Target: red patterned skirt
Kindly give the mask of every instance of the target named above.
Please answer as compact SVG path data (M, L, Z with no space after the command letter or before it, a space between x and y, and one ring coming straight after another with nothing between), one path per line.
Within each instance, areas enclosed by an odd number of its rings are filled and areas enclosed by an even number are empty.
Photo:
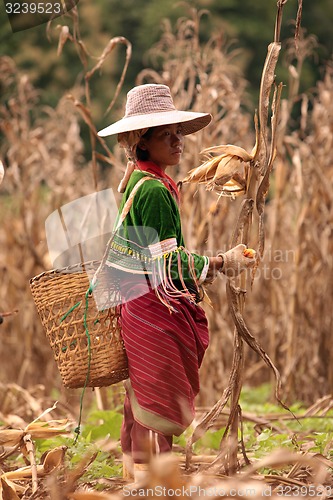
M141 279L135 278L121 283L124 302L121 307L122 333L127 353L129 366L129 378L125 383L135 421L147 428L165 435L180 435L191 423L195 414L194 400L199 391L199 370L204 354L209 342L207 319L202 308L185 298L170 299L174 312L170 311L158 298L152 288L147 292L147 284Z

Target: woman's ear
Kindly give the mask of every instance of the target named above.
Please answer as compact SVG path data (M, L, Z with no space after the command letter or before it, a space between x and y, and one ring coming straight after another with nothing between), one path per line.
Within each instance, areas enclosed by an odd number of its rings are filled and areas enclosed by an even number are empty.
M138 146L141 150L145 151L147 149L146 145L145 140L141 138L138 144Z

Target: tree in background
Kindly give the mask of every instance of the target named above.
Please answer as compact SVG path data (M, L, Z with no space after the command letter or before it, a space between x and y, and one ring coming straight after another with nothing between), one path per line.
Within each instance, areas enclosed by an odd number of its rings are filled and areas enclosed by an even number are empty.
M133 51L131 62L124 83L123 92L133 85L136 76L147 64L145 54L160 38L162 31L162 20L168 17L175 26L179 16L188 16L190 8L206 8L208 14L201 24L201 36L203 41L208 40L213 32L218 32L232 42L234 48L240 48L238 63L242 68L255 104L257 97L253 89L257 89L267 45L271 39L276 6L276 0L223 0L194 0L188 4L165 0L158 2L151 0L93 0L80 0L79 5L81 34L89 52L97 57L110 38L117 36L124 36L132 43ZM56 45L59 32L58 25L66 25L66 18L57 18L47 31L45 25L12 34L2 2L0 8L0 55L12 56L19 68L28 73L36 87L43 89L42 101L54 107L64 91L73 87L82 77L81 66L72 44L68 44L62 53L61 59L57 57ZM322 75L322 68L331 57L333 49L333 34L330 21L333 17L333 4L331 0L304 1L302 23L308 34L316 34L319 45L316 51L316 59L308 60L303 69L302 90L312 87ZM123 67L124 48L119 48L118 53L109 64L103 67L104 78L95 83L93 96L96 116L101 116L106 108L109 97L114 91ZM289 0L285 7L285 18L294 19L297 8L297 0ZM293 35L293 25L284 25L281 37L282 41ZM279 77L285 81L287 72L286 68L279 68Z

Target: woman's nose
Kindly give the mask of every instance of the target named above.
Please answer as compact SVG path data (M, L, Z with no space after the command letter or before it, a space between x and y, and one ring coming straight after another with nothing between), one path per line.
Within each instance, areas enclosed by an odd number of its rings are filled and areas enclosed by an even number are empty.
M179 134L176 133L172 135L172 142L177 144L178 143L180 144L182 141L182 136L183 135Z

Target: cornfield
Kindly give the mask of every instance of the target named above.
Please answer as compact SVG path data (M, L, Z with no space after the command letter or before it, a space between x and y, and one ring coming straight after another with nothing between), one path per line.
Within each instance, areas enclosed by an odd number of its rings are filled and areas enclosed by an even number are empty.
M289 69L289 79L282 93L276 143L276 155L265 205L265 247L252 284L247 288L244 315L247 324L280 373L283 399L287 405L296 400L310 406L322 397L330 406L333 380L331 333L333 329L333 101L333 66L328 64L322 81L302 95L298 95L303 63L314 48L313 38L300 33L297 47L292 39L281 52ZM0 78L4 96L11 96L0 108L0 129L3 135L0 154L5 170L0 193L2 229L0 233L0 288L1 378L4 385L14 383L24 391L49 393L57 387L65 405L78 408L79 391L64 390L33 301L29 285L30 278L52 267L47 247L45 221L50 214L65 204L98 190L112 188L115 194L126 162L122 151L116 146L111 150L107 144L96 136L88 81L119 43L127 45L127 56L124 71L130 59L130 46L126 39L119 37L111 40L92 70L85 70L85 81L62 98L55 109L42 106L39 99L40 92L7 56L0 59ZM220 34L213 35L207 43L201 43L199 32L202 12L192 11L189 18L179 20L176 30L166 21L161 39L148 55L150 66L137 76L136 84L156 82L169 85L177 108L211 112L213 123L200 133L188 137L182 163L177 169L176 180L183 180L189 171L203 163L202 149L221 144L234 144L250 152L255 143L254 111L247 95L247 84L237 64L237 55ZM181 190L183 230L187 248L208 256L229 249L242 201L242 197L220 196L201 185L184 183ZM200 414L216 403L227 386L234 352L234 324L229 310L224 277L206 289L212 303L204 305L209 321L211 341L201 372L201 391L197 403ZM272 381L272 373L258 353L245 346L242 382L250 386ZM105 408L120 400L122 389L117 386L99 392ZM81 131L84 127L89 129L92 156L88 163L85 159ZM78 44L80 40L63 32L59 44L59 58L66 42ZM115 120L122 116L122 103L119 98L110 104ZM249 232L249 247L258 248L259 240L254 230ZM241 481L248 485L255 481L255 466ZM16 410L6 407L3 394L0 409L3 416ZM290 457L290 463L304 462L306 468L309 459ZM68 16L69 24L78 22L74 9ZM284 460L277 454L266 467ZM299 119L291 120L296 106L300 109ZM317 464L316 474L323 480L322 465ZM74 492L69 498L91 498ZM35 418L42 408L36 408L28 417ZM253 212L253 225L258 224L258 213ZM212 485L207 478L199 477L202 484ZM175 466L171 461L166 470L173 471ZM163 467L152 476L153 483ZM219 487L231 488L230 482ZM179 486L183 480L175 476ZM155 61L162 65L158 70Z

